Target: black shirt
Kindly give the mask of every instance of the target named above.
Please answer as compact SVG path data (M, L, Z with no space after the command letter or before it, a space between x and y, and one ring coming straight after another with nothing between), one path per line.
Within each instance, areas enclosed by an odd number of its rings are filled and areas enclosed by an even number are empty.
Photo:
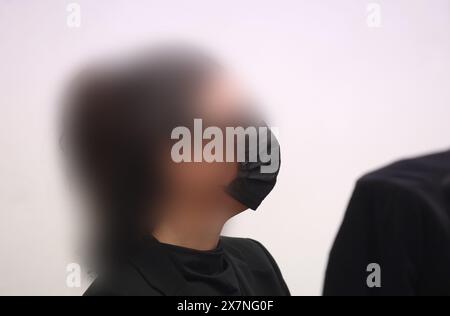
M84 294L88 296L102 296L106 295L119 296L137 295L224 296L250 296L289 295L289 291L278 267L271 255L260 243L250 239L221 237L218 247L211 251L201 251L160 243L156 239L149 237L144 240L139 250L133 255L129 257L126 264L122 264L111 272L99 276Z
M330 254L324 289L324 295L450 295L450 151L446 152L398 162L367 175L358 181L343 222ZM379 264L381 287L369 287L366 280L373 270L366 270L370 263Z
M230 296L238 296L242 295L238 280L235 272L226 255L222 246L222 242L220 242L217 248L211 251L200 251L168 244L159 243L160 245L167 253L177 269L186 281L186 292L190 295L205 295L205 294L217 296L223 295Z

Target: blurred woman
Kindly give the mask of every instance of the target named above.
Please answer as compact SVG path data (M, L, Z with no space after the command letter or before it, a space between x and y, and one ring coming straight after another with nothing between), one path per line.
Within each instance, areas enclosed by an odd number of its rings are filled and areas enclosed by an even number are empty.
M106 65L84 72L73 84L65 111L62 141L66 155L92 204L92 219L96 224L96 270L98 277L84 295L289 295L289 291L274 259L260 243L250 239L221 237L222 228L229 218L249 208L256 209L275 185L278 172L260 173L261 162L174 162L171 156L171 133L176 126L192 127L194 118L201 118L206 126L216 126L223 130L228 126L247 126L256 125L255 115L247 110L248 98L230 76L212 59L192 49L166 48L153 51L132 61ZM271 142L272 149L279 144Z

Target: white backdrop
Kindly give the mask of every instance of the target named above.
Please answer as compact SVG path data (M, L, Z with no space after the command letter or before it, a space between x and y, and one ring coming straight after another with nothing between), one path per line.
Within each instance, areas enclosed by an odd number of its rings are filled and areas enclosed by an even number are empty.
M68 288L65 283L66 265L75 260L74 235L77 230L72 203L61 167L57 143L57 100L67 78L91 57L168 40L182 40L206 48L240 73L266 106L274 125L280 128L283 160L278 186L256 213L249 211L232 220L227 227L227 234L254 238L266 245L278 262L293 295L320 295L327 256L356 179L367 171L399 158L448 148L450 144L450 0L397 0L375 1L381 10L380 27L368 27L367 5L372 1L356 0L331 0L289 1L241 0L213 1L208 0L114 1L76 1L81 7L81 26L73 29L67 25L66 1L26 1L0 0L0 294L48 294L79 295L85 288Z

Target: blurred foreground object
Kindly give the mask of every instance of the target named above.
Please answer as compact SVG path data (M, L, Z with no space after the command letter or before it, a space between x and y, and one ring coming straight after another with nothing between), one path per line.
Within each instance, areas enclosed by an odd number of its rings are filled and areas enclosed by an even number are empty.
M367 175L358 181L343 222L331 252L325 280L324 295L450 295L450 151L398 162ZM371 275L374 264L379 267L378 276ZM371 277L378 277L378 284L372 283Z

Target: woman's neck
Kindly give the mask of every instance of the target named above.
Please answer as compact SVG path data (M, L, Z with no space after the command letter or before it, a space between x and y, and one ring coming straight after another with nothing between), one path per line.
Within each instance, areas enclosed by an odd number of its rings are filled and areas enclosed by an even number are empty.
M213 211L198 206L194 207L189 207L185 205L178 207L171 205L170 208L165 208L161 210L158 220L152 231L152 235L160 242L203 251L212 250L216 248L219 242L221 232L226 220L215 215Z

